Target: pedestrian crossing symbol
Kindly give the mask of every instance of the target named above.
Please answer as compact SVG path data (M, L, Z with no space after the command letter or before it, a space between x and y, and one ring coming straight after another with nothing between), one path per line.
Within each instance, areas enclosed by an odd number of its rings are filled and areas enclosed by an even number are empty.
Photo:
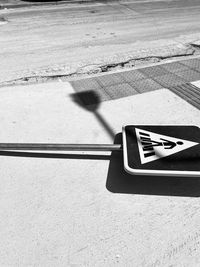
M122 130L123 144L123 151L124 169L129 173L133 175L143 175L170 176L193 177L200 177L200 130L198 126L186 125L125 125Z
M157 160L171 155L187 149L192 147L196 145L198 145L198 143L187 140L182 139L169 136L156 133L138 128L135 128L136 135L139 152L141 163L142 164L143 164Z

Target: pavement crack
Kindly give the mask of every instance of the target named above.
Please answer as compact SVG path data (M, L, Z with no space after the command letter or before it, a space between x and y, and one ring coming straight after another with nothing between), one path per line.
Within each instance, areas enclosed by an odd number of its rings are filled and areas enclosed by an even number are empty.
M85 78L91 75L103 73L107 73L113 71L124 70L128 70L134 67L141 67L146 65L155 63L164 62L170 59L185 58L189 56L196 55L200 54L200 41L198 45L197 42L188 45L187 49L178 53L164 55L156 56L151 56L132 58L128 60L119 62L103 64L89 65L84 66L80 67L75 71L70 73L63 73L61 74L57 73L47 74L49 75L42 74L26 76L6 81L0 82L0 87L16 85L31 84L46 82L54 81L56 80L69 81L73 79L81 78Z
M200 51L200 40L197 41L193 43L189 43L191 44L189 45L195 49L195 51Z

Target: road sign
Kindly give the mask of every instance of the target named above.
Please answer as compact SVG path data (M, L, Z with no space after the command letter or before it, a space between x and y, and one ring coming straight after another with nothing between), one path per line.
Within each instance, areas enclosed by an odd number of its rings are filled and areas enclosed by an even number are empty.
M178 176L195 177L200 177L200 129L196 126L159 126L129 125L124 127L123 128L123 142L124 164L125 170L132 174L151 175Z
M124 167L126 171L132 174L148 175L175 176L200 177L200 131L198 127L194 126L159 126L129 125L124 127L123 128L123 144L66 144L30 143L0 143L0 151L5 151L9 150L14 151L22 150L51 151L121 151L123 148L124 160Z

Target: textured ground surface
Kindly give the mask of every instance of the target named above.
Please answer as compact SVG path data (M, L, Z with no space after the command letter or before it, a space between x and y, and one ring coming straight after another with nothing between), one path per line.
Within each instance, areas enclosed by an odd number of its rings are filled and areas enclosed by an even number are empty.
M133 70L98 76L90 78L71 81L71 84L77 93L85 92L89 90L95 93L98 97L100 102L103 101L129 96L157 90L163 88L167 88L179 96L199 109L200 109L200 89L195 87L190 83L200 79L200 57L193 59L183 60L165 64L160 64L155 66L140 68ZM85 98L85 104L92 104L96 100L89 97Z
M200 3L196 0L189 1L181 0L167 1L169 0L155 1L145 1L124 0L120 1L92 2L86 3L69 3L59 2L62 4L56 5L52 5L32 6L20 8L0 9L0 26L1 30L0 39L0 59L1 63L0 70L1 74L0 78L0 82L32 76L36 76L39 81L41 76L62 75L79 75L83 73L92 73L106 71L121 68L128 68L144 62L157 62L165 58L180 56L191 55L199 52L200 27L198 22L200 18Z
M1 153L0 166L1 170L0 207L0 266L7 266L121 266L142 266L146 267L167 266L199 266L200 236L199 213L200 179L184 178L154 177L135 177L128 175L123 171L121 154L115 155L74 154L44 155L33 153L29 154L21 153ZM1 88L0 95L1 112L0 117L2 130L0 134L1 142L32 142L113 143L116 134L120 132L123 124L180 124L200 126L199 121L199 110L195 108L168 90L164 89L100 103L92 109L83 108L76 103L70 95L75 92L68 82L5 88Z
M192 178L148 177L133 177L123 171L122 154L108 153L51 154L0 152L1 183L0 194L0 266L98 266L142 266L146 267L199 266L200 239L199 212L200 180ZM0 89L1 125L0 142L94 143L107 143L120 142L121 126L126 124L191 125L200 126L200 82L200 59L196 58L172 63L123 72L81 80L66 82L66 77L59 77L60 82L18 87L5 87ZM76 7L65 8L61 7L29 10L2 10L0 23L1 31L0 40L1 82L18 78L20 82L27 82L30 78L20 79L31 75L35 76L69 73L69 66L77 67L80 62L80 70L83 70L82 59L88 69L88 62L101 58L107 69L110 58L118 60L126 50L129 56L154 55L168 54L176 47L173 53L193 53L193 48L184 46L189 41L187 33L193 41L198 37L199 1L152 1L144 1L142 6L138 1L127 1L128 5L119 5L94 4L81 9ZM131 27L135 21L136 26L131 33L125 27L129 20ZM85 106L78 101L77 93L85 99ZM135 34L140 40L135 45L131 42ZM154 43L153 40L161 34L163 39ZM137 30L137 23L142 25L143 33ZM181 33L178 43L173 38ZM137 54L138 48L147 43ZM73 39L68 38L70 29ZM115 30L116 38L112 33L111 28ZM75 13L80 15L72 19ZM80 37L83 42L80 47ZM89 21L85 21L86 15ZM101 45L97 46L97 40ZM96 105L87 106L92 103Z

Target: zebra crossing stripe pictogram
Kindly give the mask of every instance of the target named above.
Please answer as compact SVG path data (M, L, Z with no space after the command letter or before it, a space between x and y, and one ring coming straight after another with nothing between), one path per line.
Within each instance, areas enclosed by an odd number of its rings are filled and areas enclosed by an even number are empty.
M182 139L169 136L163 135L148 131L137 128L135 128L138 146L141 162L143 164L160 159L161 158L169 156L192 147L196 145L198 145L198 143Z

